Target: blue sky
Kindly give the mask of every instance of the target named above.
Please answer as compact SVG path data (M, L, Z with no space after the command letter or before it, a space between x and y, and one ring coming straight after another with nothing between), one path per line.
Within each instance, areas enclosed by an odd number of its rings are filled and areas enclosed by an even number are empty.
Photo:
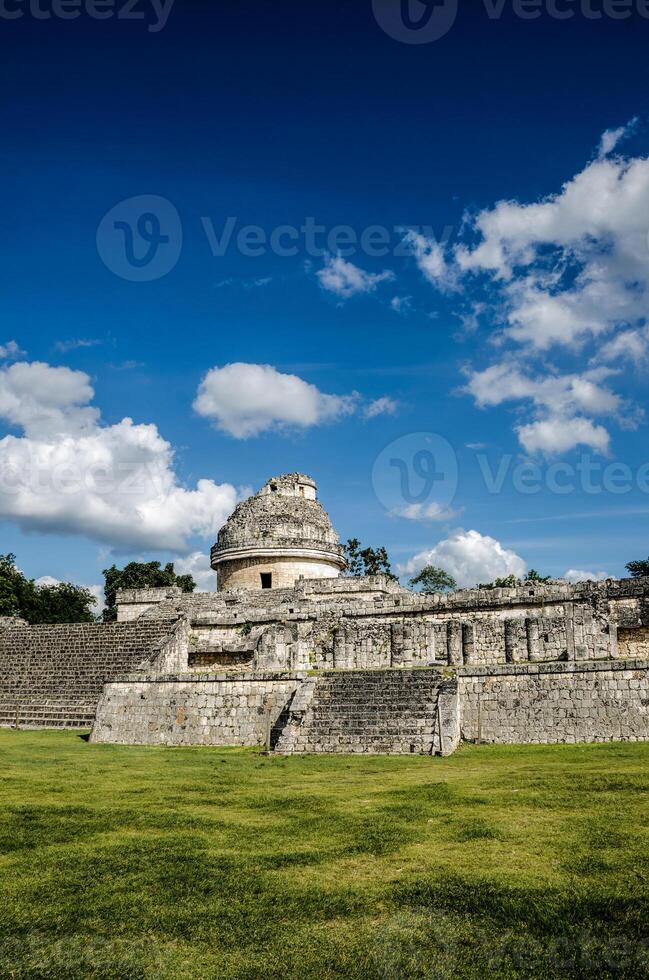
M557 577L569 571L622 575L626 561L646 555L649 508L645 406L649 254L647 66L649 23L630 2L628 19L613 19L597 1L558 5L576 16L559 21L540 3L538 19L522 19L510 3L492 20L483 4L462 4L449 31L431 43L409 44L384 32L370 3L174 3L161 30L151 4L139 3L144 19L94 19L83 2L77 19L37 18L28 4L6 2L23 16L1 20L2 128L0 464L11 477L0 489L3 551L14 551L27 574L96 584L106 564L140 557L174 559L200 573L216 529L239 495L277 473L297 469L313 474L339 534L386 547L405 574L429 559L448 566L462 582L532 566ZM367 238L373 225L384 229L385 255L369 254ZM237 220L224 254L212 254L229 217ZM293 255L280 255L269 239L279 228ZM249 225L257 245L254 257L236 236ZM311 219L319 228L314 249L302 227ZM396 458L409 473L405 497Z

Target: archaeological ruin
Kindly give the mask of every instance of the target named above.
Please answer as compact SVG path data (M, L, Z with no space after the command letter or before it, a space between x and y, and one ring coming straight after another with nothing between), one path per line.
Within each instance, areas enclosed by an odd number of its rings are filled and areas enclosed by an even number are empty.
M160 745L265 746L276 753L338 752L451 754L462 740L497 743L635 741L649 739L649 578L570 584L562 581L430 595L413 593L386 576L346 577L343 548L317 497L316 483L301 473L271 478L261 491L240 504L221 530L210 558L217 577L217 592L186 594L175 588L120 592L117 624L32 627L12 619L0 620L0 726L92 728L92 742Z

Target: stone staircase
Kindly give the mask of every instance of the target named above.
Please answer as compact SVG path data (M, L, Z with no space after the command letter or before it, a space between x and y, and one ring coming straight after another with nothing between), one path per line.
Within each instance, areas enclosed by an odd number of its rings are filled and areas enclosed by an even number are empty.
M34 626L18 625L0 632L0 727L89 729L92 725L98 702L105 682L123 674L141 670L153 662L173 634L177 619L144 622L98 625L75 624L54 626Z
M307 679L295 695L289 709L288 721L277 741L276 751L283 754L332 752L387 754L450 754L459 742L457 680L436 669L386 669L367 671L332 671Z
M0 698L0 727L25 728L42 728L87 729L91 728L94 720L97 701L91 697L86 700L75 700L69 695L58 697L42 695L18 700L5 697Z

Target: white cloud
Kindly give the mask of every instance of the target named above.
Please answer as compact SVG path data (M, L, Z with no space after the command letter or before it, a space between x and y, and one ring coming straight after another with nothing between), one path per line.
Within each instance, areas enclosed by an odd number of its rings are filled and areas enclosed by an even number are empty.
M602 368L582 374L550 375L543 377L533 377L526 373L514 362L501 361L480 372L472 372L465 389L473 396L480 407L499 405L504 402L525 399L531 400L535 406L565 415L581 410L597 414L614 414L620 410L622 402L618 396L600 383L610 373Z
M346 299L356 295L374 292L378 285L382 282L394 279L394 273L388 270L375 274L369 273L339 256L328 255L325 259L324 267L316 273L321 286L326 290L342 298Z
M604 363L626 360L641 365L645 363L649 356L649 327L645 327L639 330L626 330L619 333L602 347L597 353L595 360Z
M620 417L626 407L621 398L602 383L611 373L609 369L598 368L579 374L551 374L533 377L514 361L504 361L493 364L482 372L471 372L465 390L472 395L479 407L495 406L510 401L531 401L535 418L531 422L514 426L521 444L527 452L562 453L581 444L603 454L608 454L611 439L606 428L593 422L587 415Z
M26 353L18 344L15 340L10 340L5 343L0 345L0 359L17 359L25 355Z
M585 446L602 455L608 455L610 448L610 437L608 431L602 425L596 425L590 420L582 417L562 418L558 416L515 427L521 445L530 454L542 453L547 455L562 453L581 445Z
M77 534L117 547L186 552L194 534L212 539L237 502L237 492L228 484L218 485L210 480L200 480L193 490L182 487L173 469L174 455L171 445L162 438L154 424L135 424L129 417L112 426L101 425L98 410L87 403L95 396L88 376L81 372L37 362L15 364L0 371L0 418L23 430L21 436L7 435L0 441L0 519L11 520L25 530Z
M366 419L371 419L383 415L395 415L399 408L399 402L387 396L384 396L367 404L362 413Z
M601 137L598 153L598 159L601 159L609 155L617 146L619 142L631 134L636 127L639 119L635 117L623 126L613 129L606 130Z
M211 567L209 555L200 551L196 551L185 557L177 559L174 563L175 574L182 575L188 574L192 575L197 586L197 591L204 592L214 592L216 589L216 574Z
M200 384L193 407L198 414L211 420L217 428L236 438L244 439L272 429L289 427L306 428L330 422L355 412L359 397L355 394L341 396L322 393L318 388L295 375L281 373L270 365L241 363L235 363L211 369Z
M412 577L425 566L430 564L442 568L455 578L460 587L470 587L482 582L489 582L497 578L512 575L523 577L527 568L525 561L514 552L506 549L494 538L485 536L474 530L457 530L430 550L421 552L404 565L397 567L399 575Z
M588 581L592 581L599 582L611 577L606 573L602 571L598 572L592 572L574 569L570 569L561 577L565 580L571 583L576 583Z
M414 503L401 508L397 508L391 512L392 516L399 517L424 523L435 522L449 521L459 516L462 510L454 510L450 508L444 508L439 503L433 502L428 504Z
M462 272L486 272L496 284L501 283L506 322L505 337L541 351L557 344L574 348L588 338L637 324L649 313L649 271L646 215L649 211L649 160L600 157L563 186L561 192L533 205L506 201L480 213L473 224L482 241L475 247L457 246L454 256ZM615 146L617 132L603 136L606 146Z
M99 410L87 405L94 393L87 374L64 367L54 367L42 362L20 362L0 370L0 417L13 425L23 429L29 438L47 437L56 434L77 434L92 430L99 418Z
M426 236L416 231L412 230L405 235L404 242L414 256L418 267L426 279L442 291L454 291L458 285L458 271L454 264L446 260L445 247L434 239Z
M398 314L405 315L411 311L412 307L412 296L394 296L390 303L391 308Z
M628 417L636 425L639 415L598 379L582 368L558 372L538 359L554 349L564 357L585 358L585 363L604 365L624 360L646 361L649 350L649 157L625 158L616 154L621 140L633 130L636 119L626 126L604 132L597 156L557 191L534 203L503 200L464 220L471 240L450 248L411 232L416 259L427 279L441 291L458 290L471 283L472 294L466 297L467 310L456 313L467 327L476 326L476 308L481 308L480 320L491 322L491 342L505 352L498 355L499 362L514 358L516 367L507 371L504 383L519 389L503 398L498 389L486 392L491 381L502 379L503 363L475 375L474 389L481 377L484 396L472 392L483 406L514 399L531 402L533 416L516 426L525 443L552 451L582 444L606 452L611 437L595 416L607 415L623 425ZM560 406L551 406L546 396L559 396ZM562 424L567 430L563 438L554 438Z

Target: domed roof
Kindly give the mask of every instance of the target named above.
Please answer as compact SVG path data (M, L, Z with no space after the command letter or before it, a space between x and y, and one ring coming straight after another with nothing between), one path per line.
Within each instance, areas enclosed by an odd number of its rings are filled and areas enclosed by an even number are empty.
M343 550L326 512L316 498L317 485L313 479L301 473L290 473L270 479L258 493L239 504L220 531L211 557L218 559L224 552L261 549L266 553L270 549L278 552L294 549L304 549L328 553L343 566Z

